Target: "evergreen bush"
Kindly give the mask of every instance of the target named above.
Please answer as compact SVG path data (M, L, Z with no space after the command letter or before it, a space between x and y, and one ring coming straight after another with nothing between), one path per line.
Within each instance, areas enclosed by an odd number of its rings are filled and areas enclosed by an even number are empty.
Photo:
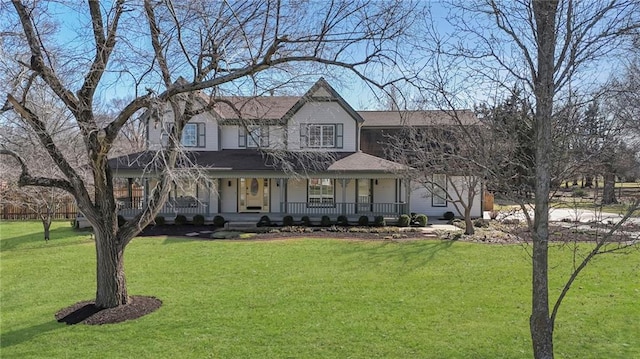
M205 217L204 216L200 214L195 214L192 221L193 225L201 226L204 225L205 221Z
M407 227L410 225L410 221L411 219L409 215L404 214L400 216L398 220L398 226L401 227Z
M386 222L383 216L377 216L374 218L374 222L375 226L382 227L386 226Z
M177 225L183 225L187 223L187 219L186 216L182 215L177 215L174 220L174 223Z
M292 216L291 215L287 215L283 217L283 226L293 226L294 224L294 220Z
M347 217L343 215L339 215L337 219L336 224L342 226L347 226L349 225Z
M260 219L257 224L258 227L267 227L271 226L271 222L270 218L266 215L263 215Z
M219 227L223 227L225 223L225 221L224 217L220 215L216 215L215 217L214 215L213 222L214 226Z
M420 214L415 217L415 220L418 226L423 227L427 226L428 218L427 216L423 214Z

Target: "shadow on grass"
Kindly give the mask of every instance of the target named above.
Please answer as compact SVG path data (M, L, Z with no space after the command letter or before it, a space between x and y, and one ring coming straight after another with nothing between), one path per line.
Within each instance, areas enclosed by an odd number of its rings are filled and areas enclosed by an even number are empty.
M390 259L398 259L406 270L413 270L418 268L422 268L427 265L437 257L441 252L446 251L452 247L455 241L437 241L418 241L394 242L386 241L377 246L350 246L349 249L344 251L344 254L358 254L365 260L369 260L372 264L376 264L384 262Z
M65 246L74 245L78 243L74 241L72 242L66 240L76 237L81 241L84 236L88 241L92 232L87 230L76 230L70 227L64 227L51 229L50 234L50 239L47 243L44 239L44 230L40 227L40 231L13 237L6 237L4 233L0 241L0 251L5 251L27 249L32 249ZM27 244L30 245L23 248L19 248ZM39 244L42 246L32 246L35 244Z
M166 237L162 243L166 245L171 244L178 244L194 242L205 241L208 239L199 238L197 237L186 237L166 236ZM138 239L143 239L146 237L138 237ZM163 236L157 236L160 237L165 237ZM153 237L148 237L151 238L155 238Z
M54 320L29 327L7 332L1 333L0 348L4 348L23 343L24 342L29 341L45 333L64 328L66 326Z

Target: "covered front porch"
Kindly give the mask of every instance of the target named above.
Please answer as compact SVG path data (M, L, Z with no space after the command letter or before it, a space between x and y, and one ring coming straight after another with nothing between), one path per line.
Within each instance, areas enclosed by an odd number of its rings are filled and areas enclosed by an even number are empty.
M326 215L334 219L342 215L355 220L361 216L395 218L409 211L408 197L405 190L405 181L397 178L373 178L366 176L349 178L324 175L324 178L273 178L262 176L231 178L211 178L191 183L177 183L169 198L160 211L159 215L170 221L177 215L185 215L188 219L199 214L210 220L218 214L226 218L251 220L266 215L274 220L289 215L296 217L307 216L318 219ZM144 208L150 188L155 184L152 178L141 180L128 179L126 183L130 186L135 183L139 183L142 190L133 190L121 191L129 195L118 198L119 214L126 218L132 218Z

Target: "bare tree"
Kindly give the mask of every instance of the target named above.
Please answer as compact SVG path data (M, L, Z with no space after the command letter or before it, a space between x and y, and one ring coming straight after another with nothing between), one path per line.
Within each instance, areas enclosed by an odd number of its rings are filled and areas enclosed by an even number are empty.
M29 57L17 57L22 70L21 85L7 91L7 109L11 109L36 133L39 141L62 174L62 179L36 175L18 151L2 150L21 163L20 185L40 186L60 188L72 194L80 209L94 228L97 253L97 287L95 305L102 308L116 307L128 302L123 260L124 249L136 234L153 219L167 199L181 148L180 139L184 127L193 116L209 109L199 101L199 90L207 90L212 100L221 94L249 88L266 89L303 71L320 70L328 66L343 69L362 79L368 79L368 73L394 60L396 41L408 28L412 19L411 4L370 1L337 1L329 3L265 1L255 2L146 1L141 5L120 0L107 4L91 1L83 5L71 3L61 11L65 21L71 18L86 19L85 23L75 25L76 36L55 36L40 32L42 21L56 22L56 5L43 2L24 3L14 0L15 12L6 17L5 25L17 33L16 47ZM118 228L112 174L108 162L117 138L134 115L146 110L151 122L170 118L174 123L166 148L156 154L158 184L151 190L147 205L133 220ZM24 99L31 89L30 82L35 77L44 82L71 114L82 142L93 184L92 190L59 147L41 118ZM107 124L101 124L97 117L96 98L105 91L125 83L132 97ZM69 16L74 10L86 16ZM147 26L138 26L143 18Z
M566 291L555 302L554 311L550 311L548 276L549 216L549 200L552 183L556 181L554 167L560 159L554 149L554 124L558 122L562 104L573 90L579 87L586 94L597 78L588 75L589 66L610 64L624 44L639 27L640 4L636 1L607 1L539 0L504 2L488 0L454 2L448 18L455 31L448 38L437 35L424 42L433 55L432 75L419 86L444 99L445 106L461 91L461 77L471 86L481 86L485 92L506 92L518 85L523 88L532 105L534 155L534 214L532 218L525 210L533 239L532 258L532 304L530 328L535 358L553 358L553 331L557 309ZM457 70L456 81L448 82L442 80L452 68ZM594 255L588 255L583 265L576 267L574 273L579 273ZM428 23L429 35L439 32ZM438 66L448 62L448 67ZM573 278L566 283L571 286Z
M486 172L498 160L493 156L506 154L494 147L503 143L489 140L490 134L475 117L472 112L468 111L437 112L439 120L422 119L425 125L419 126L406 124L397 134L385 138L386 155L395 161L406 165L407 170L403 171L406 178L423 187L434 199L452 203L465 222L465 234L472 235L475 231L472 216L472 210L482 192L483 182L487 177Z

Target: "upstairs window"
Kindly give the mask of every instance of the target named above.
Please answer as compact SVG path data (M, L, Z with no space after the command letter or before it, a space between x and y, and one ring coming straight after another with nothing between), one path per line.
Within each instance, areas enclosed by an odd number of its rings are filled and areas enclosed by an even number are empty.
M189 123L184 126L181 140L181 144L185 147L205 147L205 123ZM168 143L169 134L172 132L174 124L168 122L164 124L161 134L161 142L164 147L166 147Z
M239 136L238 143L239 147L244 148L248 148L269 147L269 130L268 126L261 126L254 125L250 126L246 126L246 128L240 127L239 130Z
M305 124L301 126L300 143L301 148L343 148L343 124Z

